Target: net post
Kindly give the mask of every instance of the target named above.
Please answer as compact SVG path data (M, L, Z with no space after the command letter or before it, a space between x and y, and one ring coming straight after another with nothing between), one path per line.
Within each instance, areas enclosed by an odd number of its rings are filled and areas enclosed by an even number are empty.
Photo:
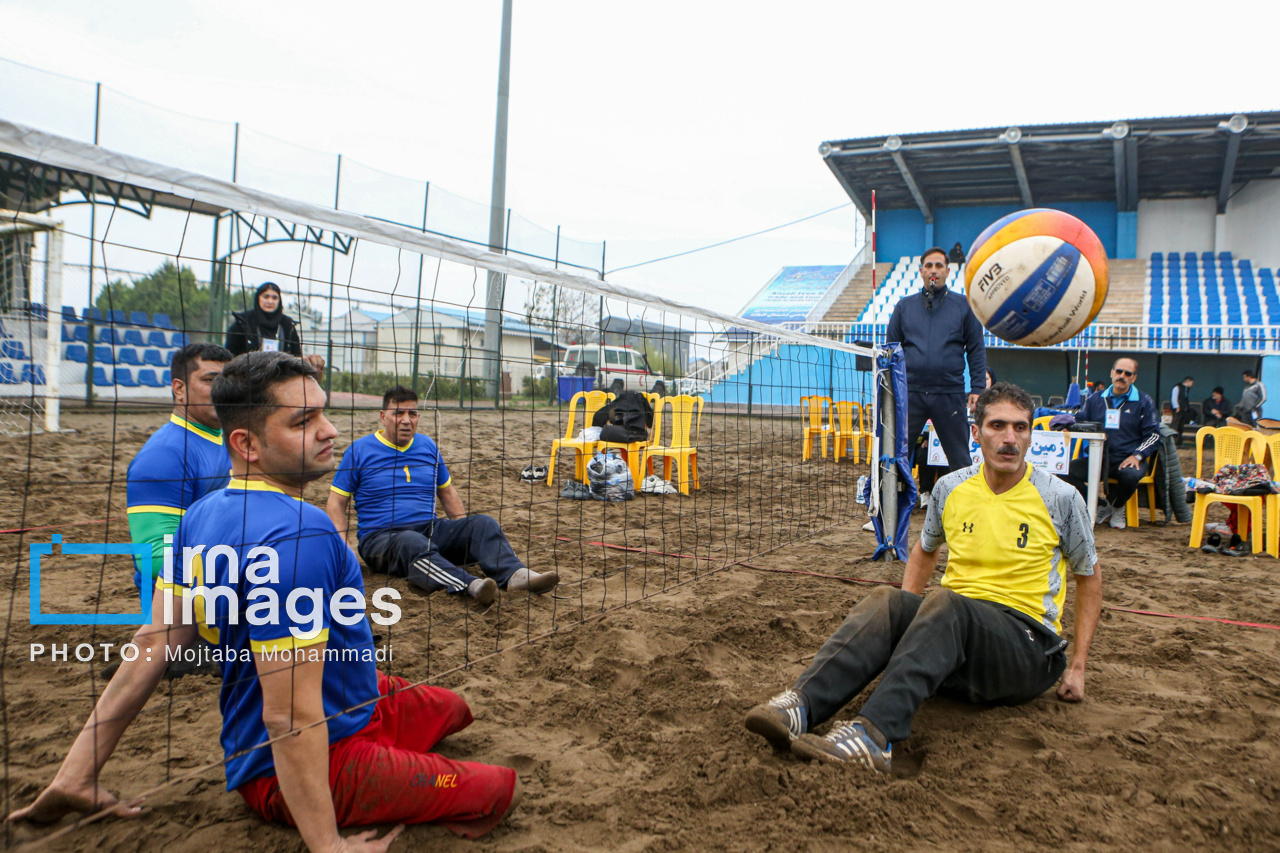
M47 315L45 382L45 430L52 433L60 432L60 386L63 254L64 243L62 223L54 223L46 238L46 273L45 296Z

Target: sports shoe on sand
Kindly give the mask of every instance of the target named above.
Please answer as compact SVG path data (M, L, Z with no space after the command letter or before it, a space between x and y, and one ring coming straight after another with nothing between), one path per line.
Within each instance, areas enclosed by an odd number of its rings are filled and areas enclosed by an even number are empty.
M882 750L873 740L860 723L851 721L837 721L827 735L821 737L811 734L800 735L791 746L794 753L807 760L820 760L834 763L853 764L882 773L889 773L891 769L892 745Z
M1096 517L1095 524L1100 525L1109 521L1113 514L1113 509L1109 502L1104 501L1098 505L1096 512Z
M481 605L489 605L494 601L497 595L498 589L497 583L492 578L477 578L468 585L467 589L467 593Z
M1111 528L1116 529L1125 529L1127 526L1127 513L1125 507L1113 507L1108 521Z
M746 716L744 723L747 730L764 737L775 749L787 750L793 741L807 730L807 708L799 694L792 690L788 690L751 709Z

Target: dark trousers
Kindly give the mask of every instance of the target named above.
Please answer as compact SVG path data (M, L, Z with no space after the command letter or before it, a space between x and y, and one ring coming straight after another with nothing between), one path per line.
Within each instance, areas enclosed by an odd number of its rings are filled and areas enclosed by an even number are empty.
M1065 668L1066 641L1009 608L962 596L939 586L923 597L896 589L884 588L874 591L856 605L839 629L828 639L793 687L807 702L811 727L832 717L882 672L881 680L860 711L893 743L909 737L913 717L925 699L937 693L977 704L1022 704L1039 696L1054 685Z
M948 470L953 471L972 465L969 450L971 433L967 417L967 393L933 393L908 390L908 447L914 447L913 443L923 429L926 421L931 420L947 458Z
M378 530L361 539L358 546L360 556L372 571L408 578L409 582L428 591L444 589L451 593L462 593L476 578L458 566L476 564L503 589L513 573L525 566L516 555L495 519L486 515L473 515L460 519L438 519L417 527Z
M1146 460L1142 460L1136 468L1118 468L1127 456L1109 456L1104 468L1102 485L1106 488L1107 500L1112 507L1123 507L1138 488L1138 481L1147 474L1150 466ZM1075 487L1087 501L1088 458L1083 456L1070 462L1068 477L1064 478ZM1116 484L1109 484L1104 481L1114 477Z
M1182 432L1185 425L1193 416L1193 413L1188 406L1172 413L1172 417L1171 428L1176 432L1175 441L1175 446L1182 447Z

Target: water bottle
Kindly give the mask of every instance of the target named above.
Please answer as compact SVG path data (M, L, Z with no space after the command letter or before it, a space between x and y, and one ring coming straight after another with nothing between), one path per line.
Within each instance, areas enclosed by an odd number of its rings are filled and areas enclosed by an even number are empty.
M855 499L857 504L865 504L866 500L864 492L868 478L865 474L858 478Z

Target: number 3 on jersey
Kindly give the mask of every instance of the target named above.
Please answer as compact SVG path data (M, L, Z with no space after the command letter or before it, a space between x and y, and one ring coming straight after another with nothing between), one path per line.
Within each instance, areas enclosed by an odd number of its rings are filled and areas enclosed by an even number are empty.
M1029 525L1026 523L1021 523L1019 526L1020 535L1016 541L1017 547L1020 548L1024 548L1028 545L1029 529Z

